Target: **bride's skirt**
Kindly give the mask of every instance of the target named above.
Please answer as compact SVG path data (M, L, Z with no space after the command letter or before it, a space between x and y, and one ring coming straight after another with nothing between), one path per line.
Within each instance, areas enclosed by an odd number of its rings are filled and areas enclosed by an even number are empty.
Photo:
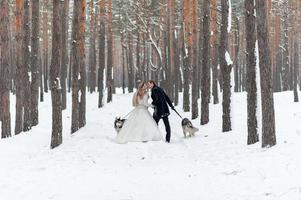
M152 117L150 113L145 106L137 106L132 112L128 118L125 122L122 129L120 131L116 138L116 142L119 143L136 142L157 141L162 140L162 136L156 123Z

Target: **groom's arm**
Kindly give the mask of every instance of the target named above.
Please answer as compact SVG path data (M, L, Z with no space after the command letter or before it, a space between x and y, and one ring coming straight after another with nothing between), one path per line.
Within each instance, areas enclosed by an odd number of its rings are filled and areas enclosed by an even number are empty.
M157 106L158 105L160 100L158 95L158 91L157 90L153 90L151 95L152 101L153 99L152 105Z
M165 98L169 106L173 109L174 109L174 107L172 103L172 102L168 96L165 92L164 90L163 92L165 96Z

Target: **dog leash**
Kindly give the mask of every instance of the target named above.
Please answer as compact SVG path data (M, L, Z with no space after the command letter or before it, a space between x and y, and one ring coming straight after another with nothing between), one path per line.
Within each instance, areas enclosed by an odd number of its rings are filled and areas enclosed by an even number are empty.
M130 111L127 115L126 115L122 118L125 119L135 110Z
M178 113L176 109L173 109L178 116L182 119L184 118Z

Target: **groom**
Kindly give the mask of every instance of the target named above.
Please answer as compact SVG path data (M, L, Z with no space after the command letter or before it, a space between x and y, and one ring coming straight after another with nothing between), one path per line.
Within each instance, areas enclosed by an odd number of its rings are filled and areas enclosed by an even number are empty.
M166 135L166 142L170 142L171 133L169 121L168 117L170 114L169 110L168 105L174 110L174 107L170 99L166 94L163 89L157 86L155 82L156 81L151 80L149 81L148 82L148 86L151 90L151 97L153 101L152 104L154 108L154 112L153 117L157 124L159 123L160 119L163 119L164 125L165 123Z

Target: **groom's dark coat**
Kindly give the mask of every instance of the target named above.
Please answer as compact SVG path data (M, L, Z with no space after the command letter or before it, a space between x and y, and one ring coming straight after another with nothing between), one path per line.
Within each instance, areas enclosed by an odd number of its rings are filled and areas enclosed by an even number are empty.
M169 116L170 114L168 106L169 105L173 110L174 108L170 99L166 94L163 89L157 86L154 86L151 91L151 97L153 101L152 104L155 108L154 109L154 116L156 116L158 118L163 118Z

